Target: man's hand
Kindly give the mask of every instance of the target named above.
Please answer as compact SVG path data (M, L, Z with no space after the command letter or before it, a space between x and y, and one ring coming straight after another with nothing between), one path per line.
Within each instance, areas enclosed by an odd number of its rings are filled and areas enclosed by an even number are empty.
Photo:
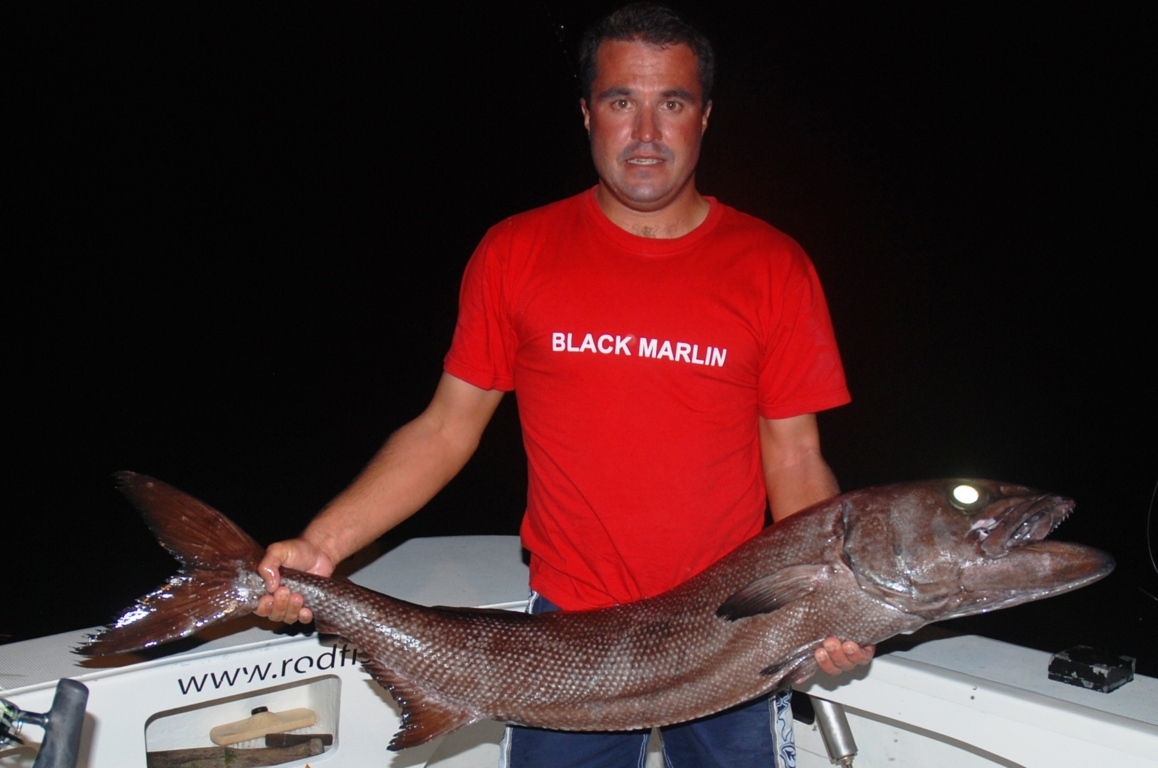
M875 645L860 646L850 641L841 641L835 637L829 637L823 642L823 647L816 650L814 655L820 669L829 675L838 675L861 665L867 665L875 653Z
M297 622L308 623L312 620L312 611L304 606L304 598L301 594L291 593L290 588L280 585L280 567L285 567L325 577L332 575L336 565L329 555L303 537L271 544L268 548L257 569L265 582L268 594L260 598L255 613L260 616L288 624Z

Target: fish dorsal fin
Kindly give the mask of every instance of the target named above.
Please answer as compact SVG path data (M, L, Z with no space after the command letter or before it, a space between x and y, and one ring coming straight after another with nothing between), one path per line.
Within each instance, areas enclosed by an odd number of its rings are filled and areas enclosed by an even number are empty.
M364 667L378 683L389 691L402 710L402 725L387 747L392 751L398 751L419 745L482 719L479 715L447 704L437 699L420 686L376 661L364 662Z
M770 613L813 592L828 567L824 564L806 564L786 567L750 583L729 597L716 611L716 615L732 621L760 614Z

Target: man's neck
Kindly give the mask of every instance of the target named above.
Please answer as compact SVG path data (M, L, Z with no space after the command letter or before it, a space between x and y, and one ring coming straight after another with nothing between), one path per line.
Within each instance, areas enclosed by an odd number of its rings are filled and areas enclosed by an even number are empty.
M601 184L596 189L596 200L602 211L616 226L638 236L661 239L672 239L688 234L705 221L710 211L710 203L693 188L679 199L655 211L642 211L629 207L619 200Z

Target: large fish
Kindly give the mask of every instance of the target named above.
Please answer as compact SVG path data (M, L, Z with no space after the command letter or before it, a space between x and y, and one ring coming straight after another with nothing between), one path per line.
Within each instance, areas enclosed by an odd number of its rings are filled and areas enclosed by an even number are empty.
M682 722L719 711L810 675L815 669L814 650L831 634L867 645L938 620L1002 608L1072 590L1102 578L1114 568L1110 556L1085 546L1042 541L1073 509L1071 500L1013 485L984 481L929 481L861 490L832 498L771 527L680 587L644 601L591 612L534 616L505 611L418 606L342 581L283 569L282 582L304 595L320 631L342 635L372 659L366 669L399 702L404 718L390 749L411 747L483 718L561 730L629 730ZM204 626L251 612L266 589L254 569L264 550L222 514L162 482L131 473L120 473L119 482L157 536L184 566L174 577L77 650L86 656L125 652L186 636Z

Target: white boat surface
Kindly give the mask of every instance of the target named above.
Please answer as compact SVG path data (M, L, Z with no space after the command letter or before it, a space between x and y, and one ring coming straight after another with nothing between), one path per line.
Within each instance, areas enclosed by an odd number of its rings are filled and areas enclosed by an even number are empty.
M290 768L412 768L488 768L497 764L501 723L480 723L433 742L397 754L386 749L399 724L398 708L357 662L354 648L317 635L276 633L264 622L247 618L203 634L195 648L152 658L132 657L86 663L70 652L90 629L0 646L0 697L29 712L47 712L59 677L81 680L90 689L79 768L147 768L147 752L210 747L209 729L248 717L259 706L276 713L306 706L317 713L317 722L305 731L331 734L334 742L321 754L278 764ZM1141 676L1108 695L1047 679L1050 654L977 636L940 636L878 657L867 668L836 680L820 675L800 690L843 705L859 750L853 764L859 768L934 766L941 768L1041 767L1158 768L1158 679ZM524 608L527 576L517 536L461 536L409 540L350 576L355 582L418 604ZM816 726L797 721L797 764L802 768L832 766ZM22 734L31 744L0 751L0 768L32 768L39 731L33 727ZM654 743L648 766L662 767L662 757Z

